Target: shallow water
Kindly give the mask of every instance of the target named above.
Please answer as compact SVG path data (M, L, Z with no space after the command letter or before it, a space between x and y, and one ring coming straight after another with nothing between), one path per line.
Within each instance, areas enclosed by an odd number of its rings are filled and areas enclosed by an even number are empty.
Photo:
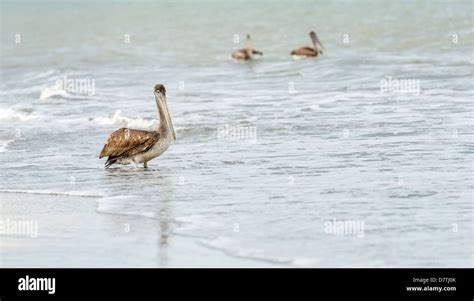
M472 82L474 39L472 4L468 1L406 1L397 3L378 1L289 2L282 1L206 2L177 1L156 3L144 1L92 2L77 1L51 2L2 1L2 79L0 85L0 151L2 163L1 190L96 197L96 209L90 214L143 220L166 222L166 235L200 248L198 258L190 251L187 266L216 266L216 259L225 266L389 266L402 267L473 266L472 140ZM122 126L151 130L158 123L152 88L155 83L165 83L168 93L168 103L178 139L163 156L150 162L147 170L124 165L106 171L98 155L109 133ZM310 44L307 32L315 29L327 51L318 59L292 60L289 53L292 49ZM232 50L242 47L244 34L251 33L254 47L265 54L262 58L243 64L230 60ZM392 78L418 80L420 91L382 92L382 81ZM330 234L327 229L327 222L354 221L363 226L357 233ZM55 87L56 80L65 78L94 84L83 94ZM142 262L129 262L135 266L170 266L152 256L142 256ZM137 239L123 245L144 255L149 245ZM241 137L221 136L223 128L241 130ZM4 265L14 265L16 257L4 250ZM86 242L91 249L105 242L100 238ZM1 212L4 219L12 214L5 206ZM109 266L125 265L108 257ZM146 235L157 235L152 227ZM9 194L2 194L4 204ZM32 216L25 207L25 217ZM55 219L54 206L50 218Z

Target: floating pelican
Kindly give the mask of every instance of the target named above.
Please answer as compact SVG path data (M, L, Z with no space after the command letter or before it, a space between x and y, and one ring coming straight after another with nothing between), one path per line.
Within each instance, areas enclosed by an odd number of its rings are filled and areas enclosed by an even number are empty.
M135 167L142 162L147 169L147 162L160 155L167 150L170 144L176 140L173 124L168 109L167 104L165 87L161 84L157 84L154 88L154 93L161 123L156 131L147 131L124 128L119 129L110 135L98 158L109 156L104 166L107 168L113 164L133 164Z
M252 59L252 55L254 54L263 55L263 53L254 49L252 49L251 44L250 35L247 34L246 39L245 48L241 49L235 51L232 55L233 58L239 60L248 60Z
M324 50L324 47L317 37L315 33L316 32L311 31L309 34L310 37L314 48L308 47L303 47L296 49L291 52L292 57L296 59L301 58L314 57L319 55L322 54L322 50Z

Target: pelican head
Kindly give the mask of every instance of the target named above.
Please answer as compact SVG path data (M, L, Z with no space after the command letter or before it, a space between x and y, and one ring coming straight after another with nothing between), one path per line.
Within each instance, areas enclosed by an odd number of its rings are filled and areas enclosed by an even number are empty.
M176 139L174 128L169 112L167 104L166 91L164 85L160 84L156 84L154 87L154 93L156 101L160 115L160 129L165 132L171 132L173 140L177 140Z
M156 84L154 88L154 92L157 93L159 93L165 96L166 96L166 90L164 86L165 85L160 84Z
M325 50L324 46L322 44L318 38L315 32L313 31L312 30L309 34L309 35L314 46L314 48L317 52L318 51L320 47L323 50Z

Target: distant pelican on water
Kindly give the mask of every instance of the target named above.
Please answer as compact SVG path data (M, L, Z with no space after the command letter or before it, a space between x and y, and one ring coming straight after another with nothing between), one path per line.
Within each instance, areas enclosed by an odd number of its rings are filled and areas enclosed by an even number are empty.
M124 128L119 129L110 135L98 158L109 156L104 166L107 168L114 164L133 164L136 168L138 164L143 163L145 168L147 168L147 162L159 156L167 150L171 143L176 140L173 124L168 110L165 87L161 83L154 86L154 93L161 123L156 131L147 131Z
M245 48L237 50L232 54L232 57L237 60L248 60L252 59L252 55L254 54L263 55L263 53L254 49L252 49L251 44L251 40L250 35L247 34L246 38L245 47Z
M324 50L324 46L322 44L319 40L314 31L311 31L309 34L310 37L314 48L308 47L302 47L294 50L290 53L292 57L296 59L300 58L315 57L323 53L322 50Z

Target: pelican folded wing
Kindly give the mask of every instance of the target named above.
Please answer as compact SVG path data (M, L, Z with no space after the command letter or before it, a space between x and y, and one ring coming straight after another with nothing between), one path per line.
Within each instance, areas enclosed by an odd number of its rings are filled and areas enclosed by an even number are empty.
M120 157L124 156L129 157L144 152L148 150L158 141L160 136L158 132L154 132L139 130L121 128L110 135L99 156L101 158L106 156L113 157Z

